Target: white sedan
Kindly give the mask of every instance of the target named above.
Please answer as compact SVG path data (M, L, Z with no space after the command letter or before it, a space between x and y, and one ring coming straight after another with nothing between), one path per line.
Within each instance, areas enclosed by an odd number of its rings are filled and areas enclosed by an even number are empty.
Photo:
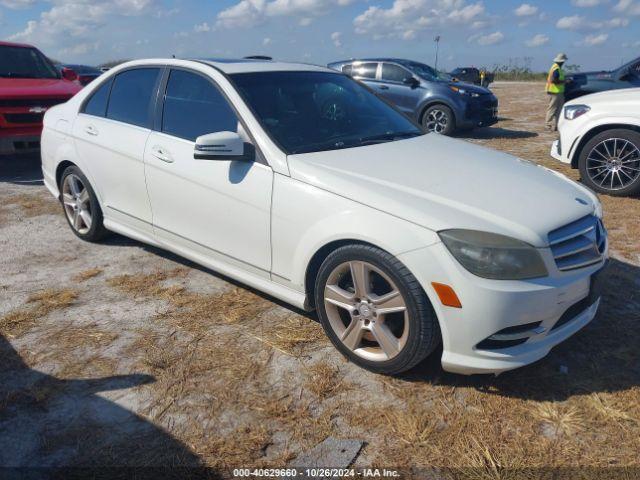
M60 200L72 231L83 240L97 241L110 230L169 250L303 309L316 309L325 331L338 350L356 364L376 372L394 374L413 367L443 343L442 364L445 370L462 373L498 373L534 362L592 320L600 303L594 279L606 262L608 245L599 200L587 189L550 170L496 151L424 131L369 90L341 73L314 66L260 61L197 61L164 59L130 62L110 70L65 104L50 109L45 116L42 143L42 163L46 187Z
M608 91L581 97L565 104L558 126L560 139L553 143L551 153L553 157L579 170L582 182L595 191L616 196L624 196L640 193L640 88Z

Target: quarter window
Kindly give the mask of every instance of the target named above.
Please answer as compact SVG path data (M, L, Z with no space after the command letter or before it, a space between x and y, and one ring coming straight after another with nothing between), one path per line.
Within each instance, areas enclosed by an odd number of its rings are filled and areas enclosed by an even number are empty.
M347 64L342 67L342 73L343 73L350 76L352 75L353 67L351 64Z
M103 117L105 116L112 82L113 83L111 78L94 91L84 107L83 113L96 116Z
M411 76L411 75L408 71L401 67L393 64L384 63L382 67L382 80L392 82L396 82L400 83L405 79Z
M378 63L360 63L362 64L353 65L351 75L355 77L362 78L375 79L377 67Z
M158 77L160 70L156 68L141 68L126 71L117 75L113 83L107 109L107 118L143 127L149 128L151 116L151 102L155 95Z
M168 134L193 141L201 135L222 131L231 131L236 132L238 128L238 120L235 113L219 90L207 79L197 74L180 70L172 70L168 81L163 108L162 131Z

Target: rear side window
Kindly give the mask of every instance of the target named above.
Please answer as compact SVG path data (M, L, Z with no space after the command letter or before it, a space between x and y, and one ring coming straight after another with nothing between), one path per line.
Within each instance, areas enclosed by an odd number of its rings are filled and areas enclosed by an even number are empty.
M382 80L393 82L402 82L404 79L412 76L408 71L401 67L393 64L384 63L382 67Z
M351 75L360 78L364 78L375 79L377 67L377 63L361 63L363 64L353 65L352 67L352 71Z
M109 98L109 94L113 80L110 79L95 90L84 106L83 113L90 115L103 117L106 115L106 111Z
M107 110L107 118L135 125L149 128L151 121L151 104L156 92L156 86L160 70L156 68L140 68L126 71L117 75L113 82Z
M207 79L197 74L181 70L172 70L168 82L164 102L162 124L162 132L178 137L193 141L201 135L222 131L231 131L236 132L238 128L238 120L235 113L219 90Z

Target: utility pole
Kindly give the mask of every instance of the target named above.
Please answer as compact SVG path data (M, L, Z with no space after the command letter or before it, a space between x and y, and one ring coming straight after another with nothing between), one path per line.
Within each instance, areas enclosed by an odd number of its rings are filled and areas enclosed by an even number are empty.
M438 69L438 59L439 47L439 43L441 39L441 37L442 36L438 35L434 38L434 42L436 43L435 61L435 65L434 67L437 72Z

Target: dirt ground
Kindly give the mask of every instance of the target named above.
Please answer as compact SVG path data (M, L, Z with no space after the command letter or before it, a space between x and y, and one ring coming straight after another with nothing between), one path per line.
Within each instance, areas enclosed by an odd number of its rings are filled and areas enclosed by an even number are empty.
M115 235L99 245L80 242L68 229L60 207L45 191L36 159L2 159L0 170L0 466L206 466L226 477L234 467L282 467L329 436L365 442L353 466L403 468L410 477L437 477L502 478L558 476L544 467L575 468L603 479L620 472L632 479L640 467L640 199L602 197L614 257L606 277L603 303L596 320L537 364L499 376L464 377L443 373L436 354L400 379L371 374L345 361L329 343L314 318L173 255ZM541 83L495 84L502 119L496 126L472 132L464 138L529 159L576 178L576 173L552 160L548 154L553 136L542 129L546 100Z

